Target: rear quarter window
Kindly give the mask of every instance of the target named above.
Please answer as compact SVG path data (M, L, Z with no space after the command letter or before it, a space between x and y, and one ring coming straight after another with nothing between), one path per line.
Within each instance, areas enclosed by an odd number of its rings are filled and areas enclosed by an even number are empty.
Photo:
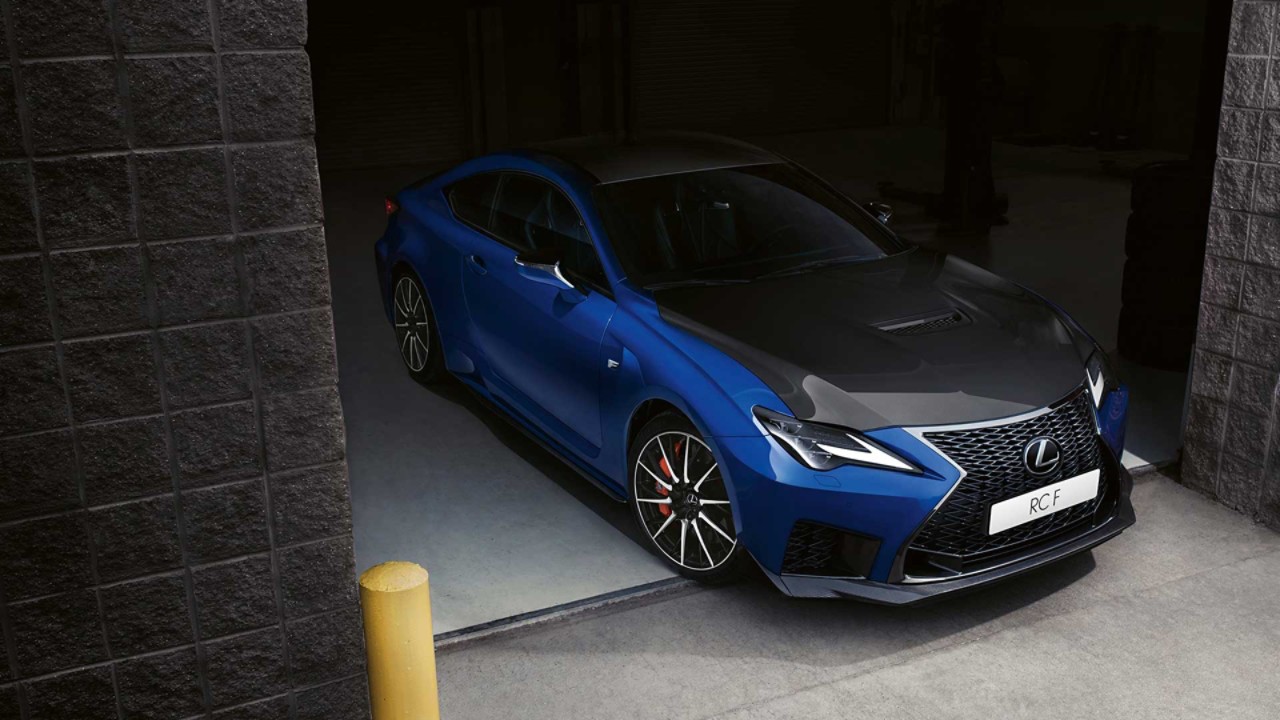
M492 220L494 204L500 173L484 173L459 180L447 188L446 193L450 207L457 218L482 229L489 230Z

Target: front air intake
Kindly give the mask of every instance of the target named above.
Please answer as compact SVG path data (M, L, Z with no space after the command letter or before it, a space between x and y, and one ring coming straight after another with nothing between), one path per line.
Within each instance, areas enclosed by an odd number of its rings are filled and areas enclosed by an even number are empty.
M881 541L817 523L802 520L795 523L787 543L782 568L782 574L864 578L869 575Z

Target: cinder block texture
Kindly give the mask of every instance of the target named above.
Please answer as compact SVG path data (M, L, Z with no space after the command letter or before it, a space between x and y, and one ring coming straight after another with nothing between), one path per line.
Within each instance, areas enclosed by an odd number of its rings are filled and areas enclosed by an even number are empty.
M21 156L23 152L22 137L17 106L16 90L12 69L3 66L0 70L0 157L10 157Z
M25 94L30 116L31 142L37 153L56 153L121 148L125 146L124 115L115 63L109 60L76 60L41 63L26 66L24 70Z
M6 259L0 257L0 347L52 340L52 331L43 275L43 263L40 257L22 256Z
M134 142L147 146L158 146L221 141L222 133L218 102L217 70L213 56L178 56L132 60L127 64L132 109L134 113ZM171 6L178 3L164 3Z
M150 51L188 51L211 50L213 46L208 0L117 0L116 5L122 27L122 44L130 52Z
M107 639L115 655L139 654L190 643L192 639L192 622L186 587L181 573L173 573L104 587L100 592Z
M118 664L118 679L121 707L125 717L188 717L202 712L203 700L196 652L189 647L178 651L128 660Z
M1275 3L1237 0L1234 6L1220 122L1219 145L1195 356L1192 370L1191 395L1184 433L1183 482L1280 530L1280 340L1280 113L1280 43L1275 35L1280 9Z
M137 159L137 178L139 190L139 231L144 238L151 239L220 234L230 230L230 222L224 154L220 148L205 150L171 151L140 154Z
M4 0L0 2L0 264L0 603L0 633L9 652L0 653L0 718L291 717L359 718L368 714L351 537L351 518L316 157L305 0ZM1264 300L1271 276L1239 272L1240 309ZM1243 109L1256 127L1269 122L1262 110ZM1248 243L1234 261L1247 263Z
M270 558L266 554L199 567L193 571L194 591L200 625L206 637L213 638L254 629L278 625L277 589L272 579Z
M0 520L77 507L79 503L79 494L75 476L74 451L72 433L66 429L52 432L0 440L0 478L24 478L24 483L10 482L0 484ZM332 502L327 498L325 504L332 507Z
M298 48L306 44L306 3L300 0L217 0L219 6L220 30L223 46L230 49L251 48Z
M219 237L149 245L148 252L156 299L158 321L160 325L169 326L196 321L238 317L242 314L240 289L237 269L235 244L231 239Z
M12 12L14 34L16 38L18 55L25 59L38 57L107 54L113 50L107 4L98 0L13 0L10 4Z
M35 188L40 200L40 210L45 242L50 248L81 247L96 244L120 243L134 237L133 205L128 157L120 155L112 156L74 157L36 162L34 168Z
M35 222L30 164L25 162L0 162L0 253L8 253L28 251L38 249L39 245Z
M223 72L226 84L228 111L232 138L239 141L289 139L314 134L314 116L308 58L302 51L289 53L258 55L251 54L226 56L223 60Z

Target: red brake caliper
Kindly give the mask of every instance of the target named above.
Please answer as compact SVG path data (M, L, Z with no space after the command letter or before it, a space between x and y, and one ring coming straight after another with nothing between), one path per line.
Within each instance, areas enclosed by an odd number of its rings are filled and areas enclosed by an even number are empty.
M665 455L659 462L660 469L667 478L674 481L672 471L667 462ZM659 511L666 517L671 514L671 509L670 505L659 505ZM655 490L660 494L664 496L668 496L668 491L659 483L655 482ZM678 459L682 441L678 441L674 447L674 454ZM658 442L661 442L659 438Z

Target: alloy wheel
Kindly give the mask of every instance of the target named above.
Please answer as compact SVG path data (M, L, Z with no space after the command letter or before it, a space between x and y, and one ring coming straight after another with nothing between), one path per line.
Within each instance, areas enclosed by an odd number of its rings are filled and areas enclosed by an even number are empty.
M421 290L410 276L402 276L395 286L394 301L395 328L402 358L410 370L416 373L420 372L427 366L429 350L430 330L428 314Z
M639 453L633 473L633 490L642 524L656 546L673 562L689 570L708 571L723 565L732 555L736 545L736 535L728 492L713 453L701 439L687 432L670 431L660 433L649 440Z

